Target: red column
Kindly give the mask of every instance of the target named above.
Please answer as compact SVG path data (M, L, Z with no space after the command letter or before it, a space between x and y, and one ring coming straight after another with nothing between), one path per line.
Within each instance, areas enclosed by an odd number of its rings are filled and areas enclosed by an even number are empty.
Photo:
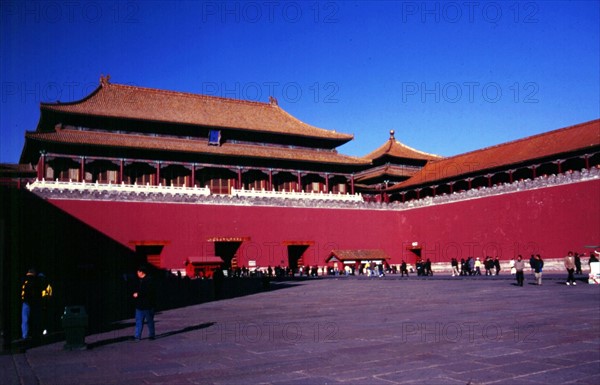
M555 161L556 165L557 163L558 168L558 172L557 172L558 174L562 173L562 162L564 161L560 160Z
M41 181L41 180L45 178L45 156L46 156L44 152L40 152L40 157L38 161L37 170L37 179Z
M513 183L513 174L514 170L510 170L508 171L509 173L509 182L512 183Z
M79 178L79 182L83 182L85 177L85 157L81 156L83 157L80 157L80 163Z
M537 166L535 165L529 167L532 169L532 179L535 179L536 177L536 170Z
M450 188L450 194L452 194L454 190L453 189L454 182L449 182L448 184Z
M469 190L472 189L472 182L473 178L467 178L468 184L468 188Z
M585 162L585 166L588 171L590 168L589 155L585 154L587 155L584 155Z
M191 182L190 180L191 185L188 187L194 187L195 185L195 173L196 163L192 164L191 173Z
M238 168L238 182L237 180L238 185L238 189L241 189L242 187L242 169L240 168Z
M271 169L269 169L269 184L268 189L269 191L272 190L273 174L273 170Z
M160 168L161 164L160 162L156 162L156 180L154 184L155 185L159 185L160 181Z
M118 184L120 184L123 182L124 174L124 159L121 158L120 160L119 171L119 175Z
M297 172L298 186L298 192L301 192L303 189L301 181L301 172L299 171Z
M354 176L352 173L351 178L351 194L354 195L355 193L354 180Z
M325 187L327 194L330 190L329 189L329 175L327 172L325 175Z

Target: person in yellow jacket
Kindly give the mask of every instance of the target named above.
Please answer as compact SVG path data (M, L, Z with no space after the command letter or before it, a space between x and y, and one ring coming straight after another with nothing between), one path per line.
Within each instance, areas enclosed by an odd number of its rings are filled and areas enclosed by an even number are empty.
M21 330L23 339L29 339L35 337L39 337L41 317L41 302L42 294L36 270L30 267L23 281L21 293L22 309L21 316Z

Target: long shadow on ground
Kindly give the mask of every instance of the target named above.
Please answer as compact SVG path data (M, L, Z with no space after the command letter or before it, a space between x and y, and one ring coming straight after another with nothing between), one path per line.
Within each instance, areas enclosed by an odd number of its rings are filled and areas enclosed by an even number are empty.
M185 327L178 330L170 331L156 335L156 339L166 338L171 336L194 331L202 329L207 328L215 324L214 322L209 322ZM87 344L87 349L91 350L97 348L112 344L126 342L134 340L131 336L121 336L114 338L106 339Z

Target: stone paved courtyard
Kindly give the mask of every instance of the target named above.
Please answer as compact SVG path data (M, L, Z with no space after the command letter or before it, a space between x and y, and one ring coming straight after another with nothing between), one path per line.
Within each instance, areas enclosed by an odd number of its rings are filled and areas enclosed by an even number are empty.
M389 277L372 279L347 277L273 283L272 291L157 313L157 340L129 341L133 331L132 320L125 321L122 328L108 333L86 336L87 350L63 350L63 342L28 349L25 353L1 356L0 383L10 384L375 384L600 384L600 286L579 281L577 286L566 286L562 274L548 277L540 287L527 283L519 288L507 277L498 279L437 277L433 279Z

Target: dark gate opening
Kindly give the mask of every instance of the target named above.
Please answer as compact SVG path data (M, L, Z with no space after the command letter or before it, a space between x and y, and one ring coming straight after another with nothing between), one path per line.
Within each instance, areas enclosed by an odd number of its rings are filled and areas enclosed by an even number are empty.
M223 260L223 269L229 269L236 266L232 266L232 261L235 262L236 260L236 255L238 250L241 245L242 241L215 241L215 255L219 257Z
M304 266L304 262L303 255L310 245L287 245L288 255L288 265L292 272L296 273L299 266Z
M130 241L131 245L135 246L135 250L136 256L139 262L149 264L157 268L162 268L162 261L161 254L165 246L169 245L170 242L166 241L148 241Z
M409 247L406 249L412 253L413 254L409 254L409 260L405 262L412 264L414 266L418 260L421 260L421 252L422 248L419 246L415 246L417 247Z

